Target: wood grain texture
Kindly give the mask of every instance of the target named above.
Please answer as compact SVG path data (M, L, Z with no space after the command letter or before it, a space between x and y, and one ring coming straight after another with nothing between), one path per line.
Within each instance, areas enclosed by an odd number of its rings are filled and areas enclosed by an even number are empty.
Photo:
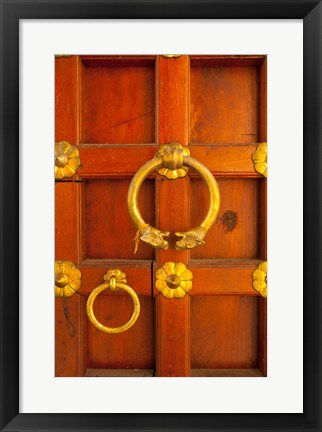
M191 376L194 377L263 377L263 375L260 369L192 369L191 372Z
M55 252L56 260L70 260L76 265L82 261L83 257L82 237L83 217L82 219L83 211L83 184L71 182L56 182L55 187Z
M133 65L129 67L116 66L110 65L90 67L87 63L83 73L84 89L82 103L82 136L83 142L90 143L154 143L155 113L155 101L154 68Z
M261 370L264 376L267 376L267 319L267 299L263 298L260 298L259 311L259 359L258 363Z
M264 376L267 376L267 299L261 298L260 301L260 310L259 333L259 365ZM260 201L261 211L261 232L260 253L262 261L267 261L267 179L262 180L261 189ZM269 273L269 261L268 263L268 271ZM268 274L267 279L269 279L269 274Z
M134 239L136 232L128 214L127 207L127 194L130 180L118 179L108 179L104 180L88 180L85 185L85 224L86 254L86 258L123 259L154 259L154 249L141 241L137 252L134 256ZM154 180L146 180L143 184L140 192L139 201L139 207L143 217L148 223L154 225Z
M142 378L143 377L153 377L154 375L154 369L107 369L99 368L101 369L96 369L88 368L85 373L85 377L138 377Z
M123 177L133 177L134 175L142 165L153 158L158 149L158 145L140 145L132 144L122 145L82 144L79 149L81 165L77 172L79 178L90 178Z
M248 369L258 368L258 323L259 301L258 297L244 296L217 296L198 296L191 298L191 368L206 368L223 369L227 368Z
M103 333L96 329L86 318L85 304L88 296L82 296L84 301L83 312L87 330L86 336L87 348L87 368L124 369L145 369L154 368L155 361L154 318L154 300L150 297L140 295L141 312L137 322L128 331L117 334L109 334ZM94 303L94 312L98 320L105 325L115 327L124 324L131 316L133 309L133 302L129 296L118 295L118 293L112 296L101 294Z
M265 55L265 58L260 68L260 141L262 142L266 142L267 140L267 58Z
M159 55L157 59L156 78L156 88L158 112L157 113L157 123L156 132L158 144L164 144L176 141L183 145L187 145L189 138L189 79L190 74L189 57L185 56L177 58L165 58Z
M80 57L82 64L86 67L110 67L112 66L121 68L136 67L147 67L154 68L156 56L150 55L81 55Z
M252 143L257 142L259 135L259 121L258 117L259 103L259 76L258 67L192 67L190 91L191 102L190 115L190 142L195 143Z
M188 230L190 226L190 220L189 210L190 204L190 181L188 177L171 181L160 176L156 180L156 223L160 230L171 232L168 238L170 248L166 251L159 249L156 250L156 257L157 261L160 265L168 261L182 262L187 263L190 255L188 250L179 251L175 250L175 243L179 239L174 233Z
M240 295L259 296L258 292L253 289L252 284L252 273L258 266L261 260L190 260L189 267L193 274L193 288L188 295L194 296L203 295Z
M259 224L260 234L260 256L263 261L267 260L267 180L263 178L260 182L260 194L259 198L260 214L260 220Z
M191 67L202 67L206 68L213 67L229 67L233 68L238 67L252 67L256 66L260 67L266 59L266 55L190 55L190 61Z
M74 377L82 376L84 372L83 353L83 327L81 321L81 300L79 295L74 295L73 297L67 298L56 298L55 301L55 377L66 376Z
M206 244L195 248L191 251L191 258L259 258L259 225L260 221L259 214L259 186L258 181L252 179L220 178L218 182L220 193L221 201L219 213L216 221L209 231L205 239ZM198 226L203 219L207 211L209 203L208 191L202 181L194 178L191 182L191 226Z
M78 144L79 140L79 88L80 66L78 56L72 56L69 58L56 58L55 61L55 142L66 141L74 145Z
M161 294L156 297L156 310L157 352L156 365L157 363L156 376L169 377L181 377L190 375L190 299L188 295L181 299L167 299Z
M229 176L262 178L262 176L255 171L252 156L256 149L258 144L237 144L232 143L225 145L221 144L205 145L189 145L189 149L192 157L199 160L202 163L217 177L225 177ZM190 175L194 176L195 172L191 171Z
M157 141L160 145L176 141L184 146L188 144L189 123L189 75L190 71L188 55L177 58L165 58L158 55L156 72L157 82ZM190 315L189 296L179 300L165 299L161 294L157 298L157 353L156 376L190 376L190 355L189 348L190 334L189 323ZM177 231L189 229L190 221L189 208L190 196L189 177L174 181L170 181L159 177L156 181L156 221L161 230L169 231L173 234ZM170 247L168 251L158 250L156 256L157 262L159 266L168 261L187 263L189 259L189 251L175 251L173 236L170 240Z
M68 299L55 298L55 376L82 376L84 371L82 348L83 334L83 329L80 319L80 297L76 295ZM82 185L68 182L56 182L55 187L55 260L70 260L77 265L82 259L82 241L81 237L82 217ZM79 60L76 55L69 58L56 58L55 64L55 142L65 140L76 146L79 140L78 106L79 102L78 86L79 80Z
M133 176L142 165L153 158L158 149L157 145L141 145L129 144L127 145L81 144L79 148L81 165L77 172L79 178L106 177ZM236 176L262 178L260 174L255 171L252 156L256 149L258 144L254 144L230 145L189 145L191 156L203 163L216 177L221 176ZM189 176L195 176L194 171L190 170ZM155 172L151 174L155 177Z

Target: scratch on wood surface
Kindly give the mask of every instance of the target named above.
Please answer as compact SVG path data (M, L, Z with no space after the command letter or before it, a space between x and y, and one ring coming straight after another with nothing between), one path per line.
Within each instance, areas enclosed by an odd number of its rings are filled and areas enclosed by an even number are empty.
M119 123L111 126L108 128L106 129L109 130L116 127L136 120L149 115L154 112L154 109L150 111L141 115Z

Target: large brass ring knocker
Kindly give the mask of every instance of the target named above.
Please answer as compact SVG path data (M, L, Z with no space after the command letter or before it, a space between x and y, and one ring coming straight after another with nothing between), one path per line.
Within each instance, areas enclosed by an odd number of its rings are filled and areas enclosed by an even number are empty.
M110 333L114 334L123 332L127 330L132 327L138 318L140 313L140 303L137 295L133 289L129 286L126 283L125 273L124 273L119 270L109 270L104 276L105 283L101 284L92 291L87 301L87 314L89 319L94 326L99 330L105 333ZM119 327L114 327L114 328L105 326L99 322L94 314L93 307L94 302L97 296L103 291L108 288L114 291L121 289L127 292L131 297L133 301L134 305L134 310L132 315L129 321L123 325Z
M219 210L220 202L220 195L217 183L211 172L201 163L197 160L191 157L187 147L183 148L179 143L174 143L164 146L157 152L154 158L143 165L137 172L133 178L129 187L128 194L128 208L130 216L137 230L135 249L135 254L140 239L145 242L156 248L167 250L170 244L164 238L171 234L167 231L163 231L151 226L144 221L141 215L138 205L138 197L140 188L144 180L152 171L157 170L163 175L172 180L186 175L189 167L194 169L202 178L205 182L209 191L210 199L209 209L205 218L200 225L185 232L177 232L174 234L182 239L177 241L175 246L177 250L190 249L194 247L205 243L204 239L208 231L215 221Z

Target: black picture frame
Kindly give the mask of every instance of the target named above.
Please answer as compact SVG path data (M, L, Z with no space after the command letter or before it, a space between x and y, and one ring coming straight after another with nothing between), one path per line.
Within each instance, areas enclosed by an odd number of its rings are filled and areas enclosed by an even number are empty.
M322 167L321 158L322 116L321 101L322 79L322 6L320 1L302 0L285 1L239 0L204 0L144 1L48 0L0 0L1 10L1 103L0 107L1 125L0 183L1 189L0 225L1 329L1 391L0 395L1 407L0 427L2 431L149 431L201 431L205 430L254 431L322 431L322 370L321 353L322 349L321 254L321 183ZM304 27L304 342L304 414L116 414L19 414L19 273L18 269L19 257L19 19L93 19L133 18L258 19L303 19ZM281 359L284 368L290 359ZM290 302L285 308L292 307L290 292ZM286 175L297 175L291 171Z

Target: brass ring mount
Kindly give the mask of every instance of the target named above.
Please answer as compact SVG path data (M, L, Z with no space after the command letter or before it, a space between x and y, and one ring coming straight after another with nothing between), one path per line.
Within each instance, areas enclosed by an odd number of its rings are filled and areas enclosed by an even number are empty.
M133 178L129 187L127 200L128 204L128 209L131 219L137 230L135 240L136 241L134 254L137 251L138 243L140 239L153 247L167 250L169 246L169 242L163 238L170 235L170 232L160 230L147 224L142 217L138 205L138 197L140 189L144 180L152 171L157 170L161 174L172 180L186 175L189 168L194 169L202 178L206 184L209 194L210 202L207 214L205 218L200 225L185 232L176 232L175 235L182 238L176 242L176 250L190 249L194 247L205 243L204 239L208 231L215 221L219 210L220 202L220 195L218 185L212 173L199 161L191 157L188 149L184 148L179 143L174 143L162 147L156 154L154 158L143 165L137 172Z
M115 334L123 332L129 329L134 325L138 318L140 313L140 303L137 295L133 289L129 286L126 283L125 273L124 273L119 270L109 270L104 276L105 283L101 284L92 291L87 301L86 309L88 317L92 324L99 330L105 333L110 333ZM117 327L109 327L105 326L98 321L94 313L93 308L94 303L96 298L100 293L107 289L109 289L114 292L120 289L126 291L130 295L132 299L134 304L134 308L133 313L131 317L128 322L121 326Z

